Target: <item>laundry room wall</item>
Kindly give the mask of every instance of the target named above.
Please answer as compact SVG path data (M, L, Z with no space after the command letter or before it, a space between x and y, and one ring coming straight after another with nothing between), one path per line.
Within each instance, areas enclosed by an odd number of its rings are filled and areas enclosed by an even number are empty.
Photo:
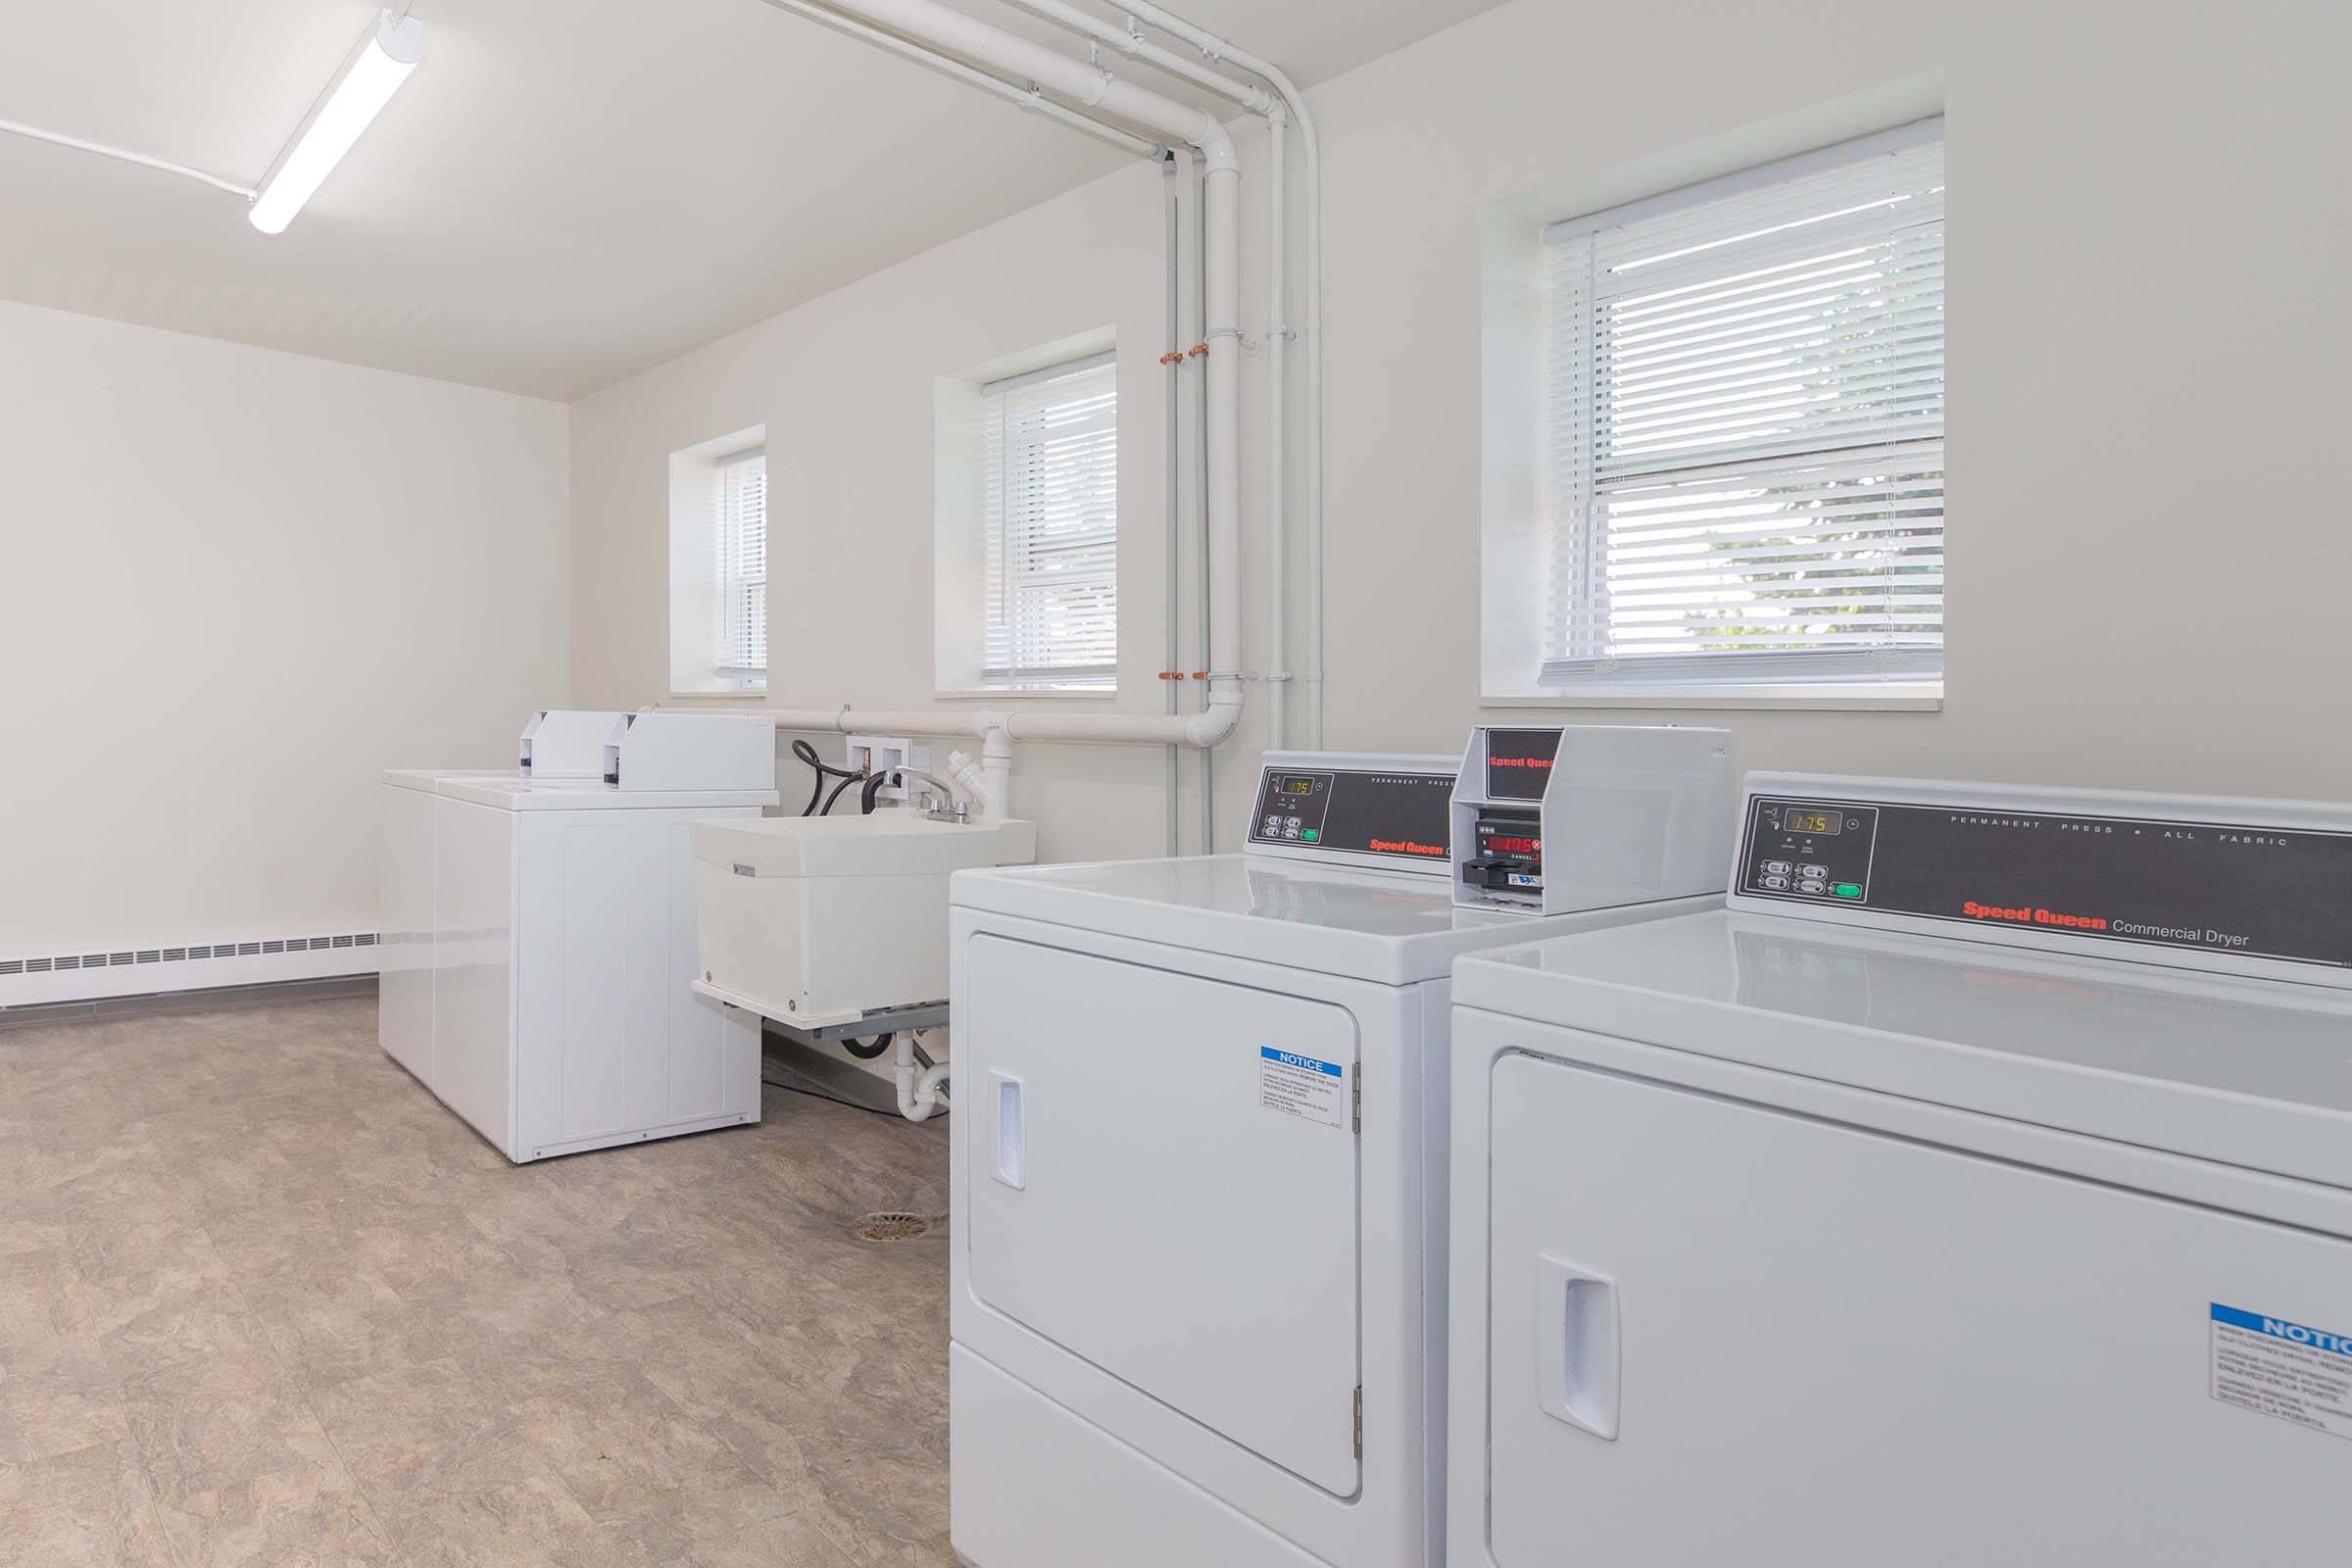
M1019 697L1066 710L1162 712L1165 444L1165 210L1175 180L1142 163L863 279L574 404L574 693L585 706L630 707L668 699L669 455L732 431L763 425L767 458L767 700L800 708L930 706L934 701L934 423L937 381L1110 327L1117 353L1120 642L1118 695ZM1041 858L1073 859L1157 853L1164 843L1164 750L1152 746L1021 746L1014 764L1014 809L1040 822ZM1263 744L1262 712L1253 712L1219 760L1227 773L1249 766ZM788 805L802 804L810 774L787 754L779 773ZM1245 560L1262 558L1262 509L1250 506ZM1262 450L1250 443L1244 494L1262 489ZM1259 385L1242 411L1245 429L1263 430ZM1262 581L1250 583L1245 623L1263 622ZM941 704L956 709L1015 706L1009 694ZM1263 212L1245 218L1246 244L1254 249ZM836 760L841 736L813 737ZM1194 534L1180 519L1181 545L1190 561ZM1199 844L1188 805L1187 847ZM933 742L938 762L956 742ZM1179 622L1193 624L1189 595Z
M1489 718L1725 723L1745 765L2345 798L2352 760L2335 634L2352 550L2333 469L2352 319L2338 281L2352 253L2352 208L2335 195L2352 111L2333 78L2352 49L2352 10L2272 0L2242 5L1797 0L1768 8L1712 0L1609 8L1517 0L1310 91L1325 142L1328 409L1327 744L1355 749L1452 751L1481 710L1482 277L1492 226L1632 198L1627 170L1736 168L1786 152L1792 126L1844 135L1941 109L1949 162L1949 655L1940 711L1483 709ZM574 684L584 704L660 701L666 683L665 463L670 451L756 422L768 427L775 558L790 582L770 591L771 695L782 704L910 705L931 701L932 378L1037 341L1115 323L1122 362L1122 707L1157 710L1161 176L1138 166L993 225L574 405ZM1159 853L1161 760L1134 748L1023 748L1015 768L1019 810L1041 817L1048 858ZM1262 420L1248 401L1246 666L1264 669ZM1219 758L1219 848L1237 844L1262 724L1254 687L1251 721ZM1258 140L1246 140L1245 326L1262 329ZM1245 399L1262 398L1262 364L1244 363Z
M561 705L567 682L566 417L562 405L15 304L0 303L0 959L376 930L376 775L387 766L512 766L514 738L533 706Z

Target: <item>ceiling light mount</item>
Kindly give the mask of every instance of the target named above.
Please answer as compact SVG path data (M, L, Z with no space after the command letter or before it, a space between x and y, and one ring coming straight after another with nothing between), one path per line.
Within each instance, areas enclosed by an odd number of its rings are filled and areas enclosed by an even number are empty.
M423 58L423 24L405 5L380 10L261 183L248 215L253 226L267 234L281 234Z

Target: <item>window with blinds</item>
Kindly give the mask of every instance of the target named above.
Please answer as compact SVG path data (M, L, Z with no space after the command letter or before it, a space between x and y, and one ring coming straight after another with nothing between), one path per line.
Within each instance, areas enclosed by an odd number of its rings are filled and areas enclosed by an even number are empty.
M1543 686L1616 689L1941 680L1944 602L1943 144L1940 119L1549 228L1548 505L1552 565Z
M988 384L981 389L986 435L984 683L1003 688L1108 689L1115 685L1117 646L1116 582L1116 397L1113 354L1108 353Z
M718 619L714 664L720 676L746 680L764 677L766 666L765 635L766 627L765 571L766 538L764 450L757 449L720 459L716 467L715 544Z

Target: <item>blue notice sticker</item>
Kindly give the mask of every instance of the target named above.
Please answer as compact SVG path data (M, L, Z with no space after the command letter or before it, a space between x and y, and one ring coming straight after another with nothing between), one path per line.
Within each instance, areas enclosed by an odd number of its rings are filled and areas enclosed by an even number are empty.
M1260 1048L1258 1075L1259 1101L1261 1107L1329 1127L1346 1129L1353 1125L1353 1108L1348 1065L1268 1046Z
M2352 1440L2352 1335L2315 1328L2292 1320L2217 1302L2210 1304L2210 1393L2215 1399L2315 1431Z
M1334 1077L1345 1077L1345 1069L1341 1064L1261 1046L1260 1053L1261 1058L1303 1070L1317 1072Z

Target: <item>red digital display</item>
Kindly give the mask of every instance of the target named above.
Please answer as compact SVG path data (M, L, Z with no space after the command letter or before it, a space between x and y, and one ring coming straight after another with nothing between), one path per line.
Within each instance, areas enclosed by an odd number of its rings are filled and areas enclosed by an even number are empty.
M1488 853L1537 855L1541 854L1541 840L1535 837L1494 834L1482 835L1481 844Z

